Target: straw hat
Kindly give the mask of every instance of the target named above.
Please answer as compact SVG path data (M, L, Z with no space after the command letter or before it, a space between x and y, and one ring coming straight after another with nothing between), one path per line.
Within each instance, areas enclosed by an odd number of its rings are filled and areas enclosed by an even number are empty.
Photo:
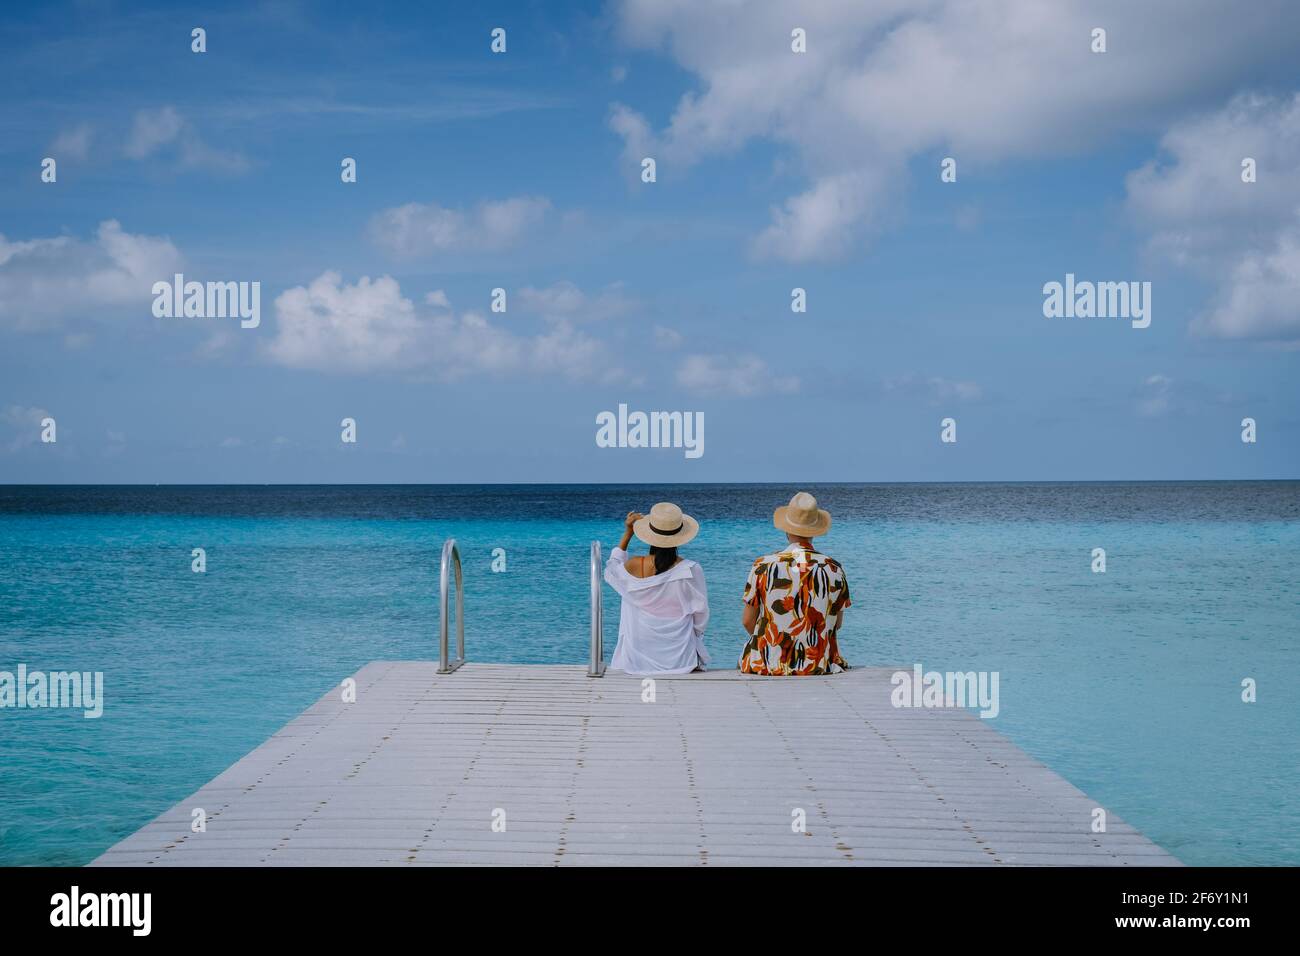
M691 541L699 531L699 524L694 518L683 513L677 505L663 502L654 505L648 516L643 517L634 523L633 530L636 537L647 544L662 547L677 547Z
M809 493L799 492L794 495L787 506L778 507L774 512L774 524L776 528L795 535L809 538L824 534L829 530L832 521L830 513L818 508L816 498Z

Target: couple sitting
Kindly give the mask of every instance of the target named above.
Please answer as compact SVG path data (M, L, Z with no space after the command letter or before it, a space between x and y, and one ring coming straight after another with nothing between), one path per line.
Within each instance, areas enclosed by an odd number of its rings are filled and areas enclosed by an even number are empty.
M788 548L759 557L750 570L743 594L743 623L749 638L738 661L741 672L762 675L820 675L849 668L840 656L836 636L850 602L846 576L838 563L815 549L812 539L830 529L831 517L810 494L800 492L774 513L774 527L786 533ZM645 517L636 512L628 513L622 538L605 565L604 578L622 598L618 641L610 666L636 675L681 674L704 669L710 660L702 639L709 616L706 583L700 564L679 556L676 549L696 537L699 523L673 504L659 503ZM649 556L630 558L626 550L633 535L649 546Z

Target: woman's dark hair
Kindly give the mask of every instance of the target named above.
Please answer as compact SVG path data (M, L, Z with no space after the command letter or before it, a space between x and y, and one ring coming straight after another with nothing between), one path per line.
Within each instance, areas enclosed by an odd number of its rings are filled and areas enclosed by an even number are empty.
M677 561L677 547L662 547L651 545L648 553L653 557L656 575L664 572L674 566Z

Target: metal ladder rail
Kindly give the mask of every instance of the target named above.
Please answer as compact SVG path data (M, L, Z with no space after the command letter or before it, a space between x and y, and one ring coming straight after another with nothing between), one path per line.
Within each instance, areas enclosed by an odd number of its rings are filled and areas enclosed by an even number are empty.
M445 541L442 549L440 567L440 664L437 674L450 674L465 663L465 651L463 609L463 589L461 561L456 542L454 538ZM449 660L449 600L450 570L454 566L455 577L457 638L457 659Z
M594 678L604 677L605 665L603 659L603 568L601 543L593 539L590 550L590 658L587 676Z
M444 542L440 564L440 638L438 675L451 674L465 663L465 652L463 610L463 584L461 560L455 538ZM606 669L603 659L603 565L600 541L592 541L590 553L590 655L587 676L595 678L603 677ZM457 639L457 658L450 660L450 572L454 568L455 579Z

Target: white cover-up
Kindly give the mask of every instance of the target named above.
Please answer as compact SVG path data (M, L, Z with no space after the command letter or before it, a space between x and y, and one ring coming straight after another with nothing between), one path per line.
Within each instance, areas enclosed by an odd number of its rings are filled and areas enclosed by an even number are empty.
M710 662L702 638L709 615L706 584L702 568L694 561L683 559L667 571L647 578L634 577L626 568L627 551L616 547L611 553L604 570L604 579L622 597L618 640L610 666L632 674L683 674Z

